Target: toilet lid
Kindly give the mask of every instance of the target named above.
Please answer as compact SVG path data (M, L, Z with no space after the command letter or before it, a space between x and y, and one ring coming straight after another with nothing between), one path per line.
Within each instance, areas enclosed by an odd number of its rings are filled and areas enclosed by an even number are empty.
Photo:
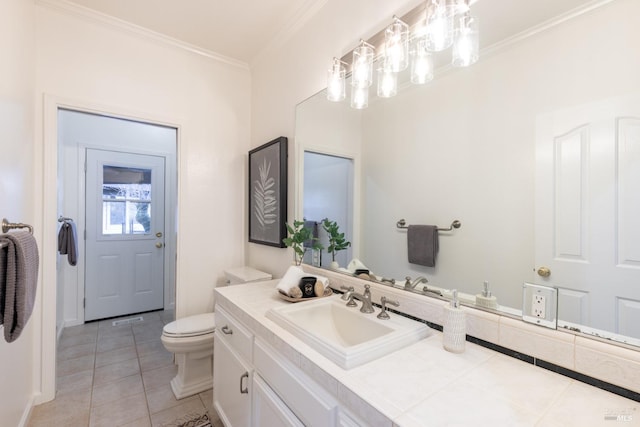
M215 326L215 317L214 313L204 313L185 317L174 321L164 326L163 333L168 336L192 336L201 335L214 332Z

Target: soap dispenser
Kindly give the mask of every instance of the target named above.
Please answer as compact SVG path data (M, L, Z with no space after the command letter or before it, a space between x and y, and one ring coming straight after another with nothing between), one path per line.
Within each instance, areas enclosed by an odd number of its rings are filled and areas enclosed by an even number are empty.
M489 282L484 280L484 288L482 293L476 295L476 305L480 307L488 308L493 309L497 309L498 306L496 297L492 295L489 289Z
M453 297L449 306L444 306L443 340L443 346L445 350L455 353L461 353L465 351L466 333L466 319L465 312L459 307L458 293L456 289L452 291Z

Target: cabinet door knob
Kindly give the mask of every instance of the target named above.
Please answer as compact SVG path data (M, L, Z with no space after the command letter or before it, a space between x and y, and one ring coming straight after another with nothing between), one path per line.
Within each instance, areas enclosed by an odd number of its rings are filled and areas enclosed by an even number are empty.
M247 381L249 377L249 373L247 372L245 372L240 378L240 393L243 394L248 394L249 390L248 391L248 387L243 387L243 381L246 377Z
M221 329L224 334L228 335L232 335L233 333L232 329L230 329L228 325L226 325L221 328Z

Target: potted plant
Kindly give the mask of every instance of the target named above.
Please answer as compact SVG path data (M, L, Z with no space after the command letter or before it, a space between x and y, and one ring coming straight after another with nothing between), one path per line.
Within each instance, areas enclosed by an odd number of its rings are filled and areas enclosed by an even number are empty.
M309 247L314 250L322 250L323 246L319 243L318 238L313 237L311 229L304 227L304 221L294 220L292 227L287 223L285 223L288 233L288 237L283 239L283 243L288 247L293 248L294 254L295 264L299 266L302 262L306 251ZM311 242L310 246L304 246L307 242Z
M327 232L329 241L329 246L327 250L332 256L331 268L336 269L340 266L338 264L335 260L335 256L337 252L348 248L352 244L345 239L344 233L340 233L338 224L334 221L332 221L325 217L322 222L323 229Z

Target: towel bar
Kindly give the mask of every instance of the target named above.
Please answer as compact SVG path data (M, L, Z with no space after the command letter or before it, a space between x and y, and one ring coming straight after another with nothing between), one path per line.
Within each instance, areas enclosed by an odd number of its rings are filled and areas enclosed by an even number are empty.
M436 230L441 231L452 231L453 229L457 229L461 227L461 222L458 220L454 220L448 228L439 228ZM404 219L400 219L396 224L397 228L402 229L407 229L409 225L406 225L406 221Z
M22 223L11 223L5 218L3 218L2 223L2 232L4 233L8 233L10 229L14 229L27 228L32 235L33 233L33 227L30 225Z

